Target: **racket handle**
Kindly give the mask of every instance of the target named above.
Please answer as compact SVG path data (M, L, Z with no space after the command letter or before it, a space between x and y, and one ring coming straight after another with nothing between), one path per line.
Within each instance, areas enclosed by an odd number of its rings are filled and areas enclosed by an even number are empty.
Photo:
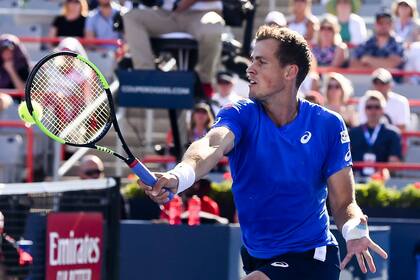
M136 158L133 163L129 165L132 171L139 177L142 182L149 186L153 186L156 184L157 180L153 173L151 173L146 166L138 160ZM165 190L169 193L168 197L170 202L175 194L168 189Z

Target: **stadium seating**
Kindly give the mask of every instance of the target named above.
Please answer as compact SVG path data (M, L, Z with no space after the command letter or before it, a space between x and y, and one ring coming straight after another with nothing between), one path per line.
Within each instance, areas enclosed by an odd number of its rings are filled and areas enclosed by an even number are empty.
M19 135L0 135L0 146L2 150L0 154L0 183L7 183L16 182L20 178L19 170L22 170L23 162L23 157L22 152L24 147L22 137Z

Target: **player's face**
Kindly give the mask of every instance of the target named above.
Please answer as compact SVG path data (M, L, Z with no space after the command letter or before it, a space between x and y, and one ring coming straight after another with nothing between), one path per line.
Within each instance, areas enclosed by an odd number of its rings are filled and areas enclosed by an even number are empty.
M282 91L285 87L285 82L283 76L285 69L281 66L276 54L278 47L278 42L273 39L267 39L265 40L257 41L254 49L251 55L252 62L247 71L249 82L250 93L249 94L250 98L255 98L260 100L264 100Z

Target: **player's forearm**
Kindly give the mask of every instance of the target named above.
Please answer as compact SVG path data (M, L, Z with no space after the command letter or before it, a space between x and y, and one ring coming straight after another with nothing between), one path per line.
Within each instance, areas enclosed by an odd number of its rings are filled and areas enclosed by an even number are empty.
M359 206L357 204L355 200L353 200L353 201L347 204L340 207L332 207L332 214L334 218L334 221L341 233L344 224L351 219L355 218L359 218L363 217L363 213Z
M341 231L344 224L349 220L355 218L359 218L363 217L363 213L360 208L357 204L355 197L355 185L352 171L351 167L347 167L331 176L328 180L329 199L329 203L331 210L335 223L339 229Z
M220 145L215 146L210 144L210 139L206 137L191 144L190 146L184 155L182 162L188 164L193 168L195 172L196 180L200 179L213 169L216 165L223 157L223 151Z

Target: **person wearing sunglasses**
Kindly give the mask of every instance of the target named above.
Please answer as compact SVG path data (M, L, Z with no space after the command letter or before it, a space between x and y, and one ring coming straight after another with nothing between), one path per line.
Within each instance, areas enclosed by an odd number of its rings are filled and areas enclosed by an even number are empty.
M364 106L366 117L366 122L350 130L351 150L352 156L354 161L376 162L400 162L402 157L401 149L402 151L400 132L398 128L386 122L385 117L384 109L386 105L386 101L382 93L376 90L368 90L363 97L365 101ZM364 168L361 173L362 176L370 176L376 171L372 168Z
M234 78L233 74L227 71L220 71L217 75L217 91L212 98L212 105L213 112L217 115L221 108L229 104L232 104L242 99L242 97L235 92L234 89L235 78Z
M80 179L96 179L100 178L104 176L104 165L101 159L98 157L94 155L86 155L81 159L79 169L79 175Z
M404 130L408 128L410 124L410 109L408 99L404 96L400 94L396 93L392 91L393 82L393 78L390 72L383 68L378 68L373 72L371 76L372 80L372 89L379 91L382 94L386 101L386 104L384 108L384 113L388 120L388 122L396 126L401 130ZM367 119L364 108L365 104L363 98L362 98L358 105L359 119L360 123L365 123Z
M312 47L312 51L316 59L319 66L342 67L348 58L348 50L346 44L343 43L340 34L340 27L337 19L334 15L326 14L321 21L320 30L317 37L317 41Z
M348 104L349 99L352 94L354 90L351 81L341 74L336 72L332 72L325 76L324 83L322 93L325 98L325 102L324 106L329 109L340 114L343 118L348 128L349 127L355 127L358 123L357 116L357 112L353 106Z

